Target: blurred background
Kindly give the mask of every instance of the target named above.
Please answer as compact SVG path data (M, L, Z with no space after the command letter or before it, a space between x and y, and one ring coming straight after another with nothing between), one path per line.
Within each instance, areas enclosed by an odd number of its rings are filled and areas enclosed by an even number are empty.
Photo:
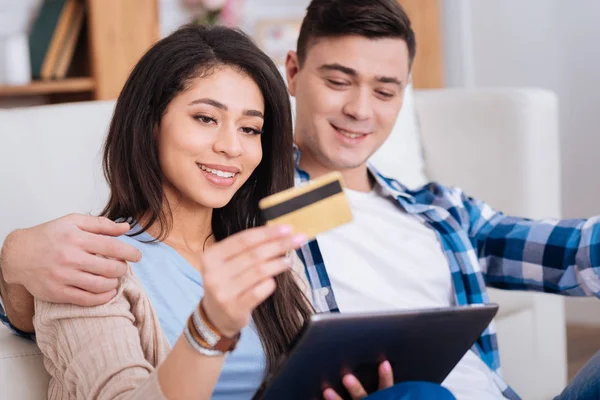
M411 16L417 33L418 55L413 72L414 89L510 87L536 87L550 90L558 95L559 105L562 216L569 218L600 214L600 184L595 176L600 167L597 151L600 146L600 90L600 0L576 0L570 2L551 0L400 0ZM277 63L282 63L287 51L294 48L297 32L309 0L0 0L0 108L5 109L66 102L114 99L133 65L150 45L182 24L192 22L237 26L247 32ZM600 346L600 300L568 300L566 306L570 377Z

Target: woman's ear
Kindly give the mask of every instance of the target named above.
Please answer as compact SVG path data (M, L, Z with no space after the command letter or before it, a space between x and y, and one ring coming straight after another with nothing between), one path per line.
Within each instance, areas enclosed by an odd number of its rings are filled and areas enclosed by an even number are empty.
M289 51L287 55L285 65L287 82L288 84L288 90L291 96L295 96L295 80L300 68L299 66L297 53L294 51Z

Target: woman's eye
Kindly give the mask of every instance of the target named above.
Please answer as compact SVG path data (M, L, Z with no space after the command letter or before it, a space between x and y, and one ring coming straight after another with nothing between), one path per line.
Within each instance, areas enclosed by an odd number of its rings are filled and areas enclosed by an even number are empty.
M244 127L240 129L244 132L244 133L252 135L257 135L262 134L262 130L258 130L254 128L248 127Z
M217 123L216 122L216 120L214 118L206 116L200 115L199 115L195 117L195 119L205 124Z

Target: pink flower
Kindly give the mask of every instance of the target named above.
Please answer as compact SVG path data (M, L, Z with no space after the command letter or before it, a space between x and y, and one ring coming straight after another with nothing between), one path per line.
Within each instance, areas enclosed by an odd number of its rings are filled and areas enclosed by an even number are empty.
M221 9L227 5L228 0L202 0L201 2L206 9L210 11L216 11Z
M235 27L239 25L243 4L243 0L224 0L225 3L221 11L220 18L222 24L229 27Z

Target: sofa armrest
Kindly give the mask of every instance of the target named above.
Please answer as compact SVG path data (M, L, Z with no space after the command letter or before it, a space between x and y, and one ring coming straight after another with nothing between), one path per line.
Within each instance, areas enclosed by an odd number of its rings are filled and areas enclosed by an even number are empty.
M540 400L551 400L563 390L567 382L567 368L564 299L558 296L540 293L512 292L490 289L489 293L491 301L500 304L500 310L495 320L498 334L499 350L504 378L523 399Z
M475 90L443 89L416 92L416 105L428 178L448 185L461 187L467 194L483 200L507 214L537 219L560 216L560 174L557 96L552 92L534 89L479 89ZM549 399L558 394L566 384L566 354L564 298L538 293L512 292L491 289L489 293L492 301L501 305L496 319L502 370L507 381L524 399Z
M463 188L470 195L489 202L498 209L508 214L533 218L560 217L560 172L557 112L558 106L557 96L552 92L534 89L480 89L474 90L444 89L417 91L416 96L417 111L420 126L427 174L430 179Z

